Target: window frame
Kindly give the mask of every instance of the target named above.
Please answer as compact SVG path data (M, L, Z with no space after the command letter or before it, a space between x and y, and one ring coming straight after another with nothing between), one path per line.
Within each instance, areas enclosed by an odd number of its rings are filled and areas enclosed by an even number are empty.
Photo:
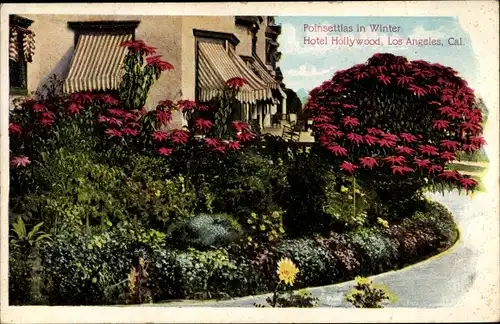
M18 33L17 38L19 53L18 52L19 58L17 62L16 62L9 59L9 95L17 95L24 96L28 94L28 63L25 58L23 44L23 35L20 33ZM12 27L29 30L29 28L34 21L24 17L18 15L9 15L9 37L10 35L10 27ZM12 68L15 64L21 72L21 75L17 74L20 79L16 80L20 82L22 86L13 86L13 79L11 75ZM9 39L10 42L10 36Z

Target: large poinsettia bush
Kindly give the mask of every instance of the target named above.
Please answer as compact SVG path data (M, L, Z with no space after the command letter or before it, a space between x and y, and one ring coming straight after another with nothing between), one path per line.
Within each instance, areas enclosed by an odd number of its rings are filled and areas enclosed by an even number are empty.
M436 63L432 64L422 60L410 61L403 57L390 54L375 54L364 64L358 64L349 69L336 72L332 78L311 91L306 108L313 113L313 123L317 139L323 148L328 151L333 162L337 168L365 183L367 188L373 188L381 200L388 201L404 201L414 199L422 187L432 183L473 190L477 184L475 180L458 172L446 169L446 165L455 159L459 151L471 152L480 150L485 143L482 134L482 113L475 105L475 93L454 69Z

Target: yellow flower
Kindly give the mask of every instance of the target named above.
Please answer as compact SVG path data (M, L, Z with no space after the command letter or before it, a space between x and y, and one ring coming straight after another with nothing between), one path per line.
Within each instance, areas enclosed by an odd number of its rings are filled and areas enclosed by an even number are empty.
M389 228L389 224L387 220L381 219L383 218L378 217L377 220L378 223L382 226L386 228Z
M288 285L293 286L296 276L299 271L299 270L291 260L287 258L282 258L278 263L278 270L277 272L279 276L279 279L285 283L286 284L290 284Z

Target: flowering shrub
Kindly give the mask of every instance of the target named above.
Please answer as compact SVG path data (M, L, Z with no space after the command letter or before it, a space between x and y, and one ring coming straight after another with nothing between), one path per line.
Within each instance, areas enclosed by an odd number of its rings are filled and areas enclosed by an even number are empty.
M457 186L466 190L473 190L477 183L472 179L455 171L446 170L446 165L455 158L458 151L478 151L485 143L481 135L482 112L476 108L474 91L467 86L467 82L459 77L453 69L436 63L432 64L422 60L410 61L403 57L386 54L375 54L364 64L359 64L346 70L336 72L332 79L312 90L306 108L312 112L315 134L322 147L330 153L335 166L349 175L354 175L375 189L382 201L390 201L410 199L425 185L437 183L450 186Z

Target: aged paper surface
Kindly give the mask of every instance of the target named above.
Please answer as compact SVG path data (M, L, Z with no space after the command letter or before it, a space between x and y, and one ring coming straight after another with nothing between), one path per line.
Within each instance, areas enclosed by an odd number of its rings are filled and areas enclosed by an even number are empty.
M496 321L500 320L499 231L498 203L499 197L498 153L499 73L499 7L496 1L379 2L215 3L157 4L4 4L1 8L1 147L1 323L205 322L443 322ZM224 34L226 45L237 38L235 66L253 54L259 57L275 79L278 66L282 74L281 82L304 103L311 91L340 71L365 62L376 53L392 53L412 61L423 60L453 68L483 102L489 116L482 132L487 145L483 148L489 162L470 164L484 167L480 173L482 190L470 196L431 194L431 198L443 203L451 210L460 231L460 240L441 254L402 269L373 276L373 280L387 285L399 298L397 304L381 309L357 309L342 303L344 293L353 283L311 289L320 299L320 307L276 309L252 307L253 298L213 304L144 304L137 306L9 306L9 265L8 250L12 226L9 222L9 168L13 162L9 156L9 115L15 97L26 96L11 89L29 92L38 90L54 73L66 79L64 86L74 92L91 90L92 85L118 82L107 74L86 82L85 65L100 55L108 60L100 66L112 65L112 56L103 51L90 53L87 62L74 54L77 39L73 36L78 24L68 27L68 22L140 21L135 37L159 49L164 58L175 66L173 74L157 79L144 106L151 106L166 98L173 100L209 97L213 94L197 75L196 60L215 51L217 46L207 46L199 53L194 54L194 39L213 37L206 31ZM23 58L16 57L16 49L10 46L9 17L14 14L27 19L29 27L20 27L19 32L28 29L34 32L34 44L21 37ZM292 107L274 103L254 113L261 128L273 129L276 108L291 121L298 116L291 112ZM13 58L28 60L24 77L14 82L7 65ZM263 26L254 39L244 17L271 17L275 20L267 26L264 20L255 20ZM217 59L207 58L216 74L232 76L231 68L217 68ZM265 41L274 30L268 26L280 26L277 38ZM173 116L173 122L183 126L184 120ZM252 99L259 100L261 93L255 92ZM248 109L249 119L254 119L252 108ZM231 57L232 53L222 51L220 55ZM131 28L129 23L118 28ZM233 25L241 17L240 26ZM27 161L15 160L20 165Z

